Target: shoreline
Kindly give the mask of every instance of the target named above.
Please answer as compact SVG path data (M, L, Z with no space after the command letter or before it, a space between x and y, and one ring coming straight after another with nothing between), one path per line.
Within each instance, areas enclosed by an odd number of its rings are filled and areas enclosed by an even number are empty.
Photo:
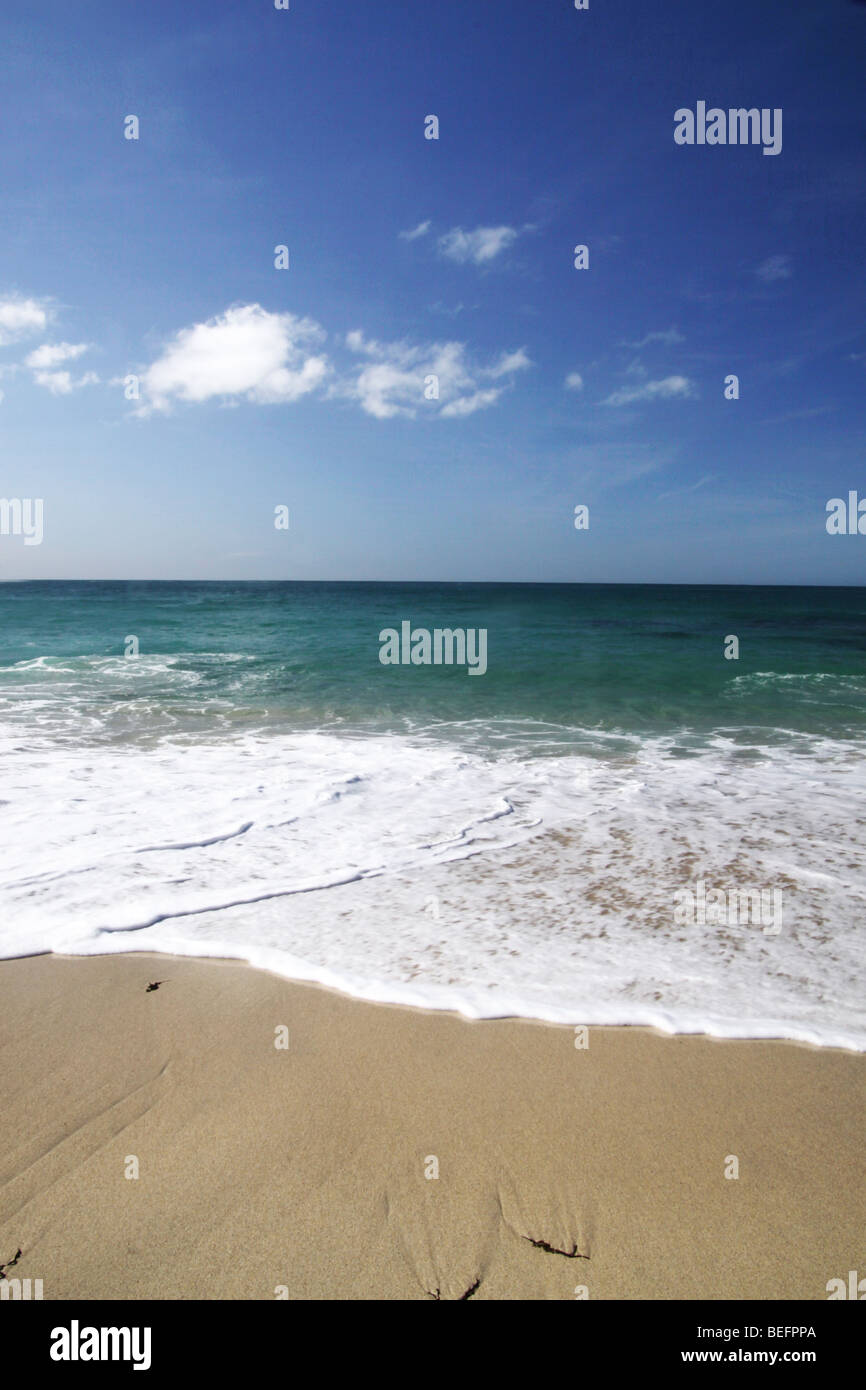
M715 1032L703 1022L675 1028L670 1020L656 1017L615 1022L584 1017L578 1026L573 1017L556 1017L505 1009L501 1012L471 1012L453 1001L445 986L432 985L424 995L414 995L410 985L397 987L389 994L387 987L378 986L374 992L358 992L341 978L323 978L334 973L325 968L309 968L309 973L288 974L266 961L255 961L241 955L177 952L149 947L107 952L58 952L43 948L9 956L0 956L0 967L8 963L38 959L81 961L120 958L142 958L208 962L245 968L292 986L321 990L345 1000L370 1006L422 1014L442 1015L470 1023L527 1023L549 1028L572 1029L577 1026L608 1030L644 1031L662 1037L702 1038L713 1041L750 1043L771 1042L866 1057L866 1040L861 1046L833 1036L831 1041L785 1032L783 1023L766 1025L768 1031L723 1032L721 1020L711 1020L720 1030ZM429 991L442 995L442 1002L436 1002ZM298 960L302 969L309 967L306 961ZM282 957L282 951L273 950L272 955Z
M469 1020L455 1013L358 1000L324 985L293 981L240 961L136 952L95 956L30 955L0 962L0 1038L5 1064L0 1086L6 1142L0 1172L0 1262L23 1250L14 1274L43 1281L45 1298L153 1298L518 1299L593 1298L827 1298L826 1283L856 1267L866 1211L861 1160L866 1067L863 1053L785 1040L745 1040L660 1032L640 1026L588 1026L586 1047L578 1048L574 1027L519 1018Z

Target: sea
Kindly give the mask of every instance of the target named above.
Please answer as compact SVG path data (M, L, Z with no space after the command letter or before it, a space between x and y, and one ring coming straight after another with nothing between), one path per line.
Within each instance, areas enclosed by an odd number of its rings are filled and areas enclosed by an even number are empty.
M0 584L0 956L148 951L240 959L296 980L316 981L363 999L458 1011L469 1018L519 1016L575 1025L630 1024L723 1037L774 1037L866 1050L866 588L560 584L48 581ZM383 632L409 630L486 632L486 671L456 664L382 663Z

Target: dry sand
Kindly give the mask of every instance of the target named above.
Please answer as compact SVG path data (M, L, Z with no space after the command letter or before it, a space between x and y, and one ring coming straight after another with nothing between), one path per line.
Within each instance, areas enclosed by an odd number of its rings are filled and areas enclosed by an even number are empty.
M573 1030L523 1021L467 1022L456 1016L367 1004L231 963L130 954L86 959L47 956L0 963L0 1264L22 1249L15 1276L43 1279L44 1298L273 1299L279 1287L291 1298L380 1299L485 1299L572 1299L582 1286L591 1298L827 1298L826 1282L862 1265L864 1224L863 1139L866 1056L781 1042L735 1042L659 1035L641 1028L591 1028L588 1049L577 1050ZM289 1049L274 1047L280 1025L289 1028ZM728 1155L739 1160L739 1178L725 1179Z

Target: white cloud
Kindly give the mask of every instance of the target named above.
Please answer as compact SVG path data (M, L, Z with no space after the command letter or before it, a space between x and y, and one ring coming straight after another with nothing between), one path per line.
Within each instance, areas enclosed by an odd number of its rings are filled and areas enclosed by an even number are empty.
M34 299L24 299L17 297L11 297L0 300L0 347L36 333L44 332L48 321L48 313L45 307Z
M413 229L399 233L400 238L407 241L412 241L426 235L431 226L431 220L429 219L420 223Z
M429 306L431 312L439 313L454 318L464 311L465 306L462 302L452 307L445 305L440 301ZM478 308L476 304L473 308Z
M792 277L792 265L790 256L778 254L768 258L757 267L755 273L759 279L766 283L770 283Z
M348 332L345 336L345 342L352 352L375 358L389 356L393 358L398 357L404 359L413 352L411 345L403 341L384 344L376 340L366 338L362 330L358 329Z
M510 384L516 373L532 365L524 347L501 353L489 363L478 362L461 342L412 343L406 340L384 342L368 337L359 327L334 340L357 360L344 365L315 350L326 335L318 323L286 313L270 313L257 304L235 306L214 318L179 331L167 345L161 356L141 374L142 402L135 413L141 415L169 408L174 401L201 402L217 399L220 404L291 402L326 386L325 399L351 399L373 418L413 417L422 414L450 417L466 416L493 404ZM57 380L52 388L63 392L67 384Z
M61 363L74 361L89 349L89 345L64 342L55 344L44 344L27 355L23 363L32 370L34 382L55 395L67 395L76 390L99 382L100 378L95 372L89 371L75 379L68 369L59 369Z
M37 384L47 389L53 394L59 395L72 393L73 388L71 374L67 371L59 371L53 372L39 371L34 373L34 378Z
M603 401L603 405L620 406L640 401L681 397L691 397L694 393L692 384L687 377L674 375L660 380L645 382L642 386L621 388Z
M142 381L146 402L142 409L168 410L173 398L189 402L201 402L215 398L241 397L257 403L293 402L320 387L331 370L326 356L309 354L307 349L324 340L325 333L315 321L285 313L270 313L256 303L231 307L225 313L180 331L162 354L143 374Z
M49 390L54 395L65 395L70 394L75 390L98 383L100 379L97 373L90 371L75 380L67 370L53 371L36 371L34 373L34 379L37 384Z
M66 361L74 360L88 350L88 344L57 343L59 344L45 344L31 352L25 359L25 364L34 369L51 369Z
M484 264L492 260L511 245L517 238L519 233L517 229L507 226L480 227L468 232L459 227L451 230L439 238L438 244L441 254L459 263L470 261L477 265Z
M523 347L511 353L503 353L498 363L489 368L482 370L481 375L493 378L509 375L514 372L530 367L532 363Z
M400 415L413 418L420 410L449 418L469 415L495 403L504 387L479 389L480 380L505 378L531 365L524 349L501 354L498 360L486 367L472 363L464 343L455 342L414 345L401 341L385 344L365 338L359 329L346 335L346 342L352 351L370 360L358 370L354 378L334 387L334 394L355 398L366 413L382 420ZM439 396L428 400L425 393L431 377L436 377Z
M441 412L444 417L465 417L494 403L502 393L500 388L491 388L486 390L476 392L469 396L461 397L444 406Z
M403 370L394 363L377 363L363 369L355 380L353 394L365 412L379 419L388 419L400 414L412 417L417 412L407 402L418 403L423 397L423 376Z
M675 327L668 330L649 332L640 340L636 342L625 342L620 345L635 350L640 350L653 343L662 343L666 345L675 345L685 341L683 336Z
M580 373L576 372L570 372L565 380L565 385L567 389L579 391L583 389L584 385L583 379Z

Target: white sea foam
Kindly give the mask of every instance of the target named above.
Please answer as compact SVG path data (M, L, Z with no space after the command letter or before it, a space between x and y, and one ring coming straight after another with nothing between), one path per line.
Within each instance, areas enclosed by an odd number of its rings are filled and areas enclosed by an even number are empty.
M517 1014L570 1023L637 1023L724 1036L778 1036L866 1050L864 1014L864 759L854 743L791 738L778 748L745 747L740 738L718 735L692 747L672 739L611 738L607 753L570 752L540 724L533 757L506 741L494 756L463 736L453 742L418 731L410 737L232 734L210 742L162 739L153 746L124 743L75 747L17 724L1 725L3 850L0 854L0 955L53 951L87 954L139 950L238 957L294 978L317 980L366 998L458 1010L471 1017ZM783 930L773 937L757 926L675 926L675 893L700 879L719 889L783 888ZM536 752L549 738L558 755Z

